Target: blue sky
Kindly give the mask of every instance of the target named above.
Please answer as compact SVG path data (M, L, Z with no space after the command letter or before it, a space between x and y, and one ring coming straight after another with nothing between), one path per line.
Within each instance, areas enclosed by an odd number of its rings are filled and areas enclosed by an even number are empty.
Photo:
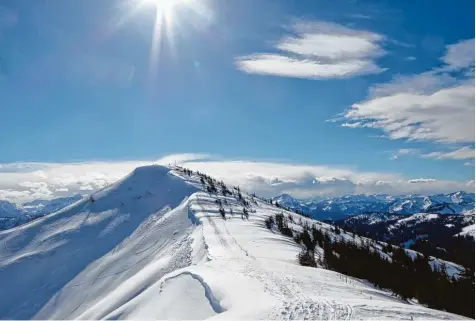
M51 1L5 0L0 3L0 138L0 160L4 173L10 173L13 163L52 164L156 160L167 155L206 153L208 158L225 162L240 160L251 164L308 165L350 170L354 173L377 173L372 180L391 174L402 180L422 179L452 183L445 188L474 188L474 1L458 1L449 6L447 1L341 1L161 0L158 11L153 0L55 0ZM0 190L16 191L16 179L4 175L4 182L0 179ZM421 191L444 191L433 186ZM161 31L156 33L157 22L163 21Z

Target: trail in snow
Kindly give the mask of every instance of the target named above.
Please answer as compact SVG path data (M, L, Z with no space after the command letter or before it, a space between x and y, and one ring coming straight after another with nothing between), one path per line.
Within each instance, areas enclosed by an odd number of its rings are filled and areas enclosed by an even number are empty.
M224 249L230 250L229 256L242 259L246 275L255 279L262 283L265 289L272 295L280 298L281 302L276 305L268 315L266 319L284 319L289 320L300 319L311 320L315 319L332 320L349 320L352 313L352 308L348 305L341 305L322 299L311 299L305 296L299 288L294 286L295 282L289 278L284 279L273 271L266 270L264 266L251 254L242 246L230 232L227 225L233 218L223 220L221 217L217 219L222 223L219 225L224 227L222 232L217 224L210 216L211 210L204 207L203 203L212 204L202 199L203 195L199 193L190 201L196 202L199 208L213 229L215 235ZM232 252L227 240L222 236L225 234L241 252L237 251Z

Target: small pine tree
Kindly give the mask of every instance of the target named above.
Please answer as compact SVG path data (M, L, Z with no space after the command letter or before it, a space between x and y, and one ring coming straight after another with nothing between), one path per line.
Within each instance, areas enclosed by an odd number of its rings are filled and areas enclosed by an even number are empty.
M226 220L226 216L224 208L220 205L219 212L221 214L222 218Z
M307 250L312 251L314 251L315 247L315 244L311 238L311 237L308 231L305 229L300 235L300 239Z
M317 267L316 261L314 256L314 252L306 249L303 249L298 255L298 261L300 265L305 266L313 267Z
M340 229L336 226L335 227L334 231L336 235L340 235L341 233Z
M269 217L265 219L265 226L269 229L271 229L274 223L273 217L271 216L269 216Z
M248 220L249 215L248 211L244 206L243 211L243 213Z

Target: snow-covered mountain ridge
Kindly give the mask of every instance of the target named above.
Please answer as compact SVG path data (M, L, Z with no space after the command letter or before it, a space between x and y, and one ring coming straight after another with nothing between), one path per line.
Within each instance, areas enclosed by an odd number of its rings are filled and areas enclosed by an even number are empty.
M30 221L51 213L53 213L80 200L84 196L78 195L68 197L64 197L48 200L41 200L41 199L21 204L15 204L4 200L0 200L0 230L4 230L10 228L24 224Z
M201 188L210 189L199 174L150 165L137 169L124 179L59 211L18 227L0 232L0 282L3 294L0 303L0 319L225 319L392 319L464 319L458 315L430 309L400 300L387 291L374 288L364 281L321 268L304 267L297 264L296 257L302 247L289 238L266 228L264 222L268 217L282 213L294 220L317 225L333 239L353 240L362 246L373 241L343 232L338 235L333 233L333 227L278 208L262 200L214 182L217 191L204 192ZM462 267L431 257L433 267L445 265L449 274L457 277ZM383 245L372 242L373 249L381 252ZM302 228L300 224L289 224L295 232ZM408 255L416 256L416 252L408 250Z
M411 214L422 213L457 214L474 214L475 208L475 194L460 191L447 194L439 194L428 196L413 195L399 196L391 196L383 194L369 195L349 195L338 197L324 199L310 200L298 200L289 195L285 194L273 198L274 201L285 207L301 211L317 219L330 219L332 220L341 219L347 216L365 213Z

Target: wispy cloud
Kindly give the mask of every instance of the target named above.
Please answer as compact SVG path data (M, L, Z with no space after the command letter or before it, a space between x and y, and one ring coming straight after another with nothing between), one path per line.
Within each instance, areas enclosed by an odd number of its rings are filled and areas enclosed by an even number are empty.
M408 56L404 59L408 61L412 61L416 60L416 57L412 56Z
M421 156L426 158L447 159L463 160L470 159L474 159L475 155L475 149L470 147L466 146L449 152L444 152L440 151L429 153Z
M353 18L360 19L369 20L373 18L369 15L359 14L351 14L350 17Z
M177 154L167 156L155 161L94 162L80 163L25 163L3 164L0 179L0 199L22 202L38 198L51 198L79 193L83 194L106 186L125 176L136 167L151 164L181 164L189 168L207 173L230 184L239 185L245 190L268 197L286 193L299 197L328 196L362 193L378 193L401 194L414 193L429 194L474 189L474 183L468 182L441 180L434 178L409 178L397 173L375 172L360 171L350 167L341 167L325 165L312 165L227 159L221 159L203 154Z
M390 158L391 160L395 160L399 158L404 155L414 155L419 153L419 151L418 149L408 148L402 148L404 149L400 149L394 152Z
M436 180L431 178L417 178L419 179L414 179L408 180L408 183L413 184L424 184L436 182Z
M441 59L446 64L429 72L408 76L399 76L391 82L374 86L370 91L370 97L366 100L353 104L344 117L343 127L362 127L380 129L391 139L402 139L424 141L430 141L440 143L469 143L474 142L474 107L475 103L474 88L474 45L472 54L469 54L471 49L469 44L474 43L473 39L448 46L445 54ZM467 76L457 77L447 72L450 71L462 73Z
M380 44L385 39L382 35L367 31L352 29L335 23L301 21L294 24L289 30L289 34L281 38L274 46L273 50L279 52L271 53L256 53L246 56L238 57L235 62L238 69L247 73L288 77L315 79L332 78L340 78L366 74L380 73L385 70L376 64L375 59L386 54Z

